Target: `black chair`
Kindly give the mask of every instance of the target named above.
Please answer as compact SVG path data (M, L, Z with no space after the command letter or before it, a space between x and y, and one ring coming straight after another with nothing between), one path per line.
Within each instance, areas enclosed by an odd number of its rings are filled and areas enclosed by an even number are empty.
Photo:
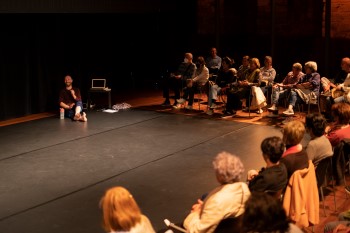
M330 179L334 198L334 202L335 210L336 212L336 201L333 176L332 167L332 156L323 159L319 162L315 170L316 173L317 185L321 198L323 205L324 214L326 217L323 188L327 188L328 184L329 184L328 179Z
M322 91L321 84L320 86L319 93L316 98L316 102L312 104L310 100L307 104L308 108L308 114L310 114L310 111L311 105L315 105L319 108L318 109L319 114L321 114L320 101L321 89ZM305 103L304 102L302 103L296 103L298 107L298 111L300 112L304 112L304 111L303 107Z
M333 176L336 182L336 185L346 185L345 173L346 171L350 172L350 164L349 160L350 150L350 139L343 139L338 145L334 147L333 152L332 162Z
M195 94L197 94L200 96L197 98L198 106L199 110L201 110L201 104L203 100L203 95L204 93L207 97L208 95L208 84L198 84L196 87Z

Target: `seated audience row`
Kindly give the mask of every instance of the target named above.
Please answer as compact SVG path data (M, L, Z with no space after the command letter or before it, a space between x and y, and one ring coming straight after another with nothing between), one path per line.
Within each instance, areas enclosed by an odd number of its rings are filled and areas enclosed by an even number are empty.
M282 84L273 84L276 76L276 72L272 65L272 57L265 56L264 67L260 67L259 59L243 56L242 63L238 73L232 66L234 63L233 59L226 57L221 60L216 54L216 50L213 50L213 56L210 61L212 67L219 67L219 62L221 69L216 71L214 76L211 72L212 79L210 80L210 71L205 65L204 58L200 56L197 60L198 69L192 61L193 57L191 53L186 53L184 61L179 67L177 72L165 80L163 94L165 101L163 105L170 105L169 94L169 89L173 89L175 94L175 100L174 107L179 109L189 96L188 110L192 108L194 93L197 88L197 83L199 79L201 86L207 82L206 90L208 95L208 102L209 110L207 114L211 115L216 107L215 103L218 94L227 94L227 101L224 113L227 115L234 115L236 111L242 108L241 99L246 99L245 110L256 109L259 114L263 112L262 107L267 106L265 94L272 88L273 103L270 110L274 111L278 102L279 94L287 90L285 95L289 97L289 107L283 114L290 115L294 114L293 109L297 103L306 102L316 103L320 87L320 76L317 72L317 66L316 62L310 61L305 64L305 75L301 71L302 67L299 63L293 64L293 72L288 74ZM184 91L184 95L180 99L180 91ZM246 65L248 59L250 65Z
M324 114L328 116L333 102L349 102L350 98L350 94L348 88L350 81L350 58L344 57L341 64L342 72L333 81L319 75L316 61L309 61L304 64L305 74L302 71L302 65L298 63L293 64L292 71L288 73L281 83L275 83L276 71L272 65L272 56L265 56L264 61L264 66L260 67L259 59L246 56L242 57L242 64L237 70L232 67L234 63L233 59L226 57L222 59L217 54L216 48L212 48L210 56L204 61L204 57L198 57L195 65L192 61L193 57L191 53L186 53L184 61L180 65L177 71L168 78L164 80L164 86L163 95L165 100L163 105L170 105L169 94L169 90L173 89L175 96L174 108L178 108L188 100L187 109L191 110L193 102L194 94L200 86L202 92L206 93L208 97L208 109L207 114L212 115L216 107L216 103L218 96L227 94L227 102L223 113L226 115L235 115L236 111L242 109L242 104L241 100L245 98L245 104L243 110L255 110L259 114L263 112L262 108L267 105L267 99L271 96L271 105L268 109L276 114L278 111L277 107L280 99L286 99L289 104L287 109L282 113L285 115L293 115L297 104L308 103L315 104L320 100L323 104L325 95L327 99L325 107L321 106ZM179 96L182 90L184 92L183 96ZM322 91L322 99L320 96Z

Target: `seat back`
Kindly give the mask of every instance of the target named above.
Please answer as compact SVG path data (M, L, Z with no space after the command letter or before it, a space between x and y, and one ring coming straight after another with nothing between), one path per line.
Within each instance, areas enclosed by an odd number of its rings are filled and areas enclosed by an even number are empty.
M324 185L328 172L330 168L331 162L332 157L327 157L323 159L322 159L317 166L315 171L316 173L317 187L319 188Z
M334 153L332 159L333 175L336 182L336 185L342 185L346 182L345 181L344 177L346 169L346 165L349 165L349 169L350 167L349 161L350 147L350 139L343 139L339 144L334 147Z

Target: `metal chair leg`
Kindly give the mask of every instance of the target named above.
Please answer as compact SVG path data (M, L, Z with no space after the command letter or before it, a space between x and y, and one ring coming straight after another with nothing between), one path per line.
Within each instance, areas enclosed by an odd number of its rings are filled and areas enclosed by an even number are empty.
M325 209L325 205L324 201L325 203L324 198L323 189L322 184L319 189L320 193L321 193L321 197L323 205L324 216L327 217Z

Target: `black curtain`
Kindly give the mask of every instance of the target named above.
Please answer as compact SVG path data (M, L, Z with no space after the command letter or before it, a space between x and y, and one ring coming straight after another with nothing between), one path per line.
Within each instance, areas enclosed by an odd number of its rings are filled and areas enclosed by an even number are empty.
M142 86L142 82L147 79L154 80L158 78L164 70L170 70L183 59L183 53L189 51L190 46L190 39L195 31L195 23L187 24L195 21L195 1L179 1L164 10L160 5L155 11L141 12L113 13L82 13L24 14L0 14L0 76L1 83L0 120L8 119L36 113L58 110L58 91L64 87L63 79L66 74L72 74L74 85L81 88L83 99L85 99L93 77L102 77L107 78L107 85L115 90L133 88L138 85Z

